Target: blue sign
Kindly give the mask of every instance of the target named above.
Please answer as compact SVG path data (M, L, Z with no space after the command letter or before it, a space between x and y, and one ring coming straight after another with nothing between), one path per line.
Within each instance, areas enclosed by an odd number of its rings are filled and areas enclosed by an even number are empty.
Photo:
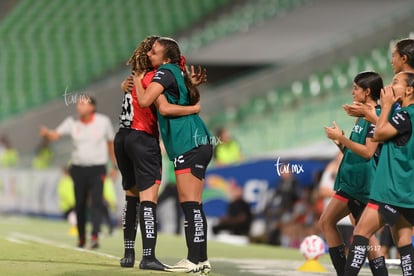
M238 185L243 187L243 196L246 201L250 203L254 214L260 214L265 208L269 194L273 192L279 181L280 175L284 173L288 170L292 173L302 187L314 185L318 174L326 167L328 160L282 160L279 158L273 160L267 159L243 163L234 166L218 167L207 170L205 181L205 189L203 195L203 205L207 216L219 217L226 214L229 197L229 192L232 185Z

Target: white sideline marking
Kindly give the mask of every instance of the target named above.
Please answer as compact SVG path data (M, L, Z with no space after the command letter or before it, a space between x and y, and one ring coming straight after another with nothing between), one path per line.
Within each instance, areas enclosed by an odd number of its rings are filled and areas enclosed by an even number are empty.
M64 244L60 243L53 242L49 240L45 239L41 237L30 235L25 234L16 232L11 232L13 233L10 233L12 237L8 237L11 238L16 237L25 240L38 243L45 244L50 246L64 249L68 249L76 251L85 252L96 255L106 257L112 259L119 259L119 257L109 254L101 252L89 250L87 249L78 248Z
M11 237L6 237L5 240L9 241L9 242L21 244L26 244L26 242L24 242L18 239Z

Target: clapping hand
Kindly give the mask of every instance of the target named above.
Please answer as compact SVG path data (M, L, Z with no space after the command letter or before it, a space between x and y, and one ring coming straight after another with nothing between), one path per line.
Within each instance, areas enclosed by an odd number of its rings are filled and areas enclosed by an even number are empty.
M388 105L388 106L392 106L395 103L401 99L401 96L396 96L392 87L390 86L385 86L381 91L380 101L382 107Z
M335 121L334 122L332 127L325 127L326 136L330 139L338 141L339 138L344 135L344 131L339 129L339 128Z

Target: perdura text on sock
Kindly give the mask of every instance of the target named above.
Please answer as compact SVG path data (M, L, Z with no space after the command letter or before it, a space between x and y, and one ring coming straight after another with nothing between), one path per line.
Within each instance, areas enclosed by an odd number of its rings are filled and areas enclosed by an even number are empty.
M200 210L194 209L193 211L194 217L195 233L194 238L194 242L204 242L204 232L203 219Z
M354 250L354 257L352 261L351 266L355 268L360 268L362 264L363 264L365 259L365 255L366 247L364 246L356 246Z
M144 207L144 215L145 227L146 237L149 238L155 238L155 225L154 218L152 210L152 208Z

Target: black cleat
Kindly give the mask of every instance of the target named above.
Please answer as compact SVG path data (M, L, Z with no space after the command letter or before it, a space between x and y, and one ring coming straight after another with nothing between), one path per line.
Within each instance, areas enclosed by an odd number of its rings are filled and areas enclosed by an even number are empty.
M94 234L92 234L91 239L91 241L89 249L98 249L99 247L98 235Z
M92 242L91 240L90 249L98 249L99 248L99 244L97 240L93 240Z
M139 268L145 270L151 270L166 271L166 270L168 267L156 259L147 259L143 258L140 263Z
M84 248L85 246L85 239L81 239L83 238L79 239L77 246L79 248Z
M124 257L120 259L120 266L123 267L133 267L135 262L135 254L125 254L125 256Z

